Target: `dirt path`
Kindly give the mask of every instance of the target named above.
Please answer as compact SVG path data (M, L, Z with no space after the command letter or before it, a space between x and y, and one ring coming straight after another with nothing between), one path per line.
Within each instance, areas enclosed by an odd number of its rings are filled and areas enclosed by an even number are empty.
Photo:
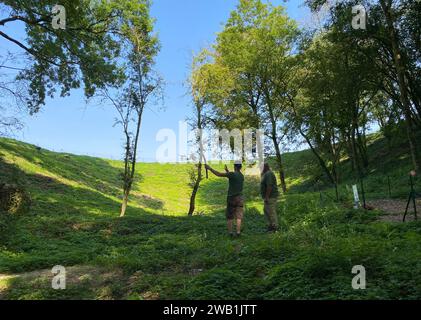
M122 272L120 269L112 270L98 267L82 265L83 266L77 266L67 267L65 271L66 277L66 287L74 289L86 290L87 287L91 290L100 290L106 288L113 283L123 281ZM35 271L27 272L16 274L0 274L0 300L7 297L7 293L12 287L16 287L28 289L34 288L41 289L50 289L54 275L51 269L44 269ZM110 297L104 294L103 299L109 299Z
M371 206L378 210L385 212L385 214L378 219L381 221L402 222L407 202L406 200L394 199L379 199L377 200L373 200L366 202ZM405 221L414 221L414 215L412 203L411 204ZM418 215L421 219L421 199L418 199L417 202Z

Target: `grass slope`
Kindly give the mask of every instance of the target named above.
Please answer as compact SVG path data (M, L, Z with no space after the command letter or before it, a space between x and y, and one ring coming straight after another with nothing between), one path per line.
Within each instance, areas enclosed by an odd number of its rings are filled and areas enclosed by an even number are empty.
M364 186L368 199L374 199L391 197L392 198L406 198L409 193L409 173L412 167L409 155L408 145L404 133L399 131L392 140L389 147L387 142L380 133L375 133L368 136L368 153L369 166L365 169ZM287 183L291 192L296 193L320 190L334 196L333 186L327 183L325 176L318 163L317 159L310 150L306 150L284 154L284 158L286 170ZM355 172L352 171L349 159L344 158L338 168L339 178L339 191L341 198L349 198L352 193L350 190L352 184L360 185ZM421 190L421 179L414 179L417 190ZM320 182L316 182L316 177L320 178ZM390 196L389 193L389 181L390 183ZM421 139L421 132L418 137Z
M123 165L116 161L36 150L34 146L9 139L0 139L0 182L16 181L30 192L33 202L31 211L24 215L12 216L0 213L0 298L5 299L278 299L367 299L371 298L396 299L419 299L421 295L421 224L417 222L402 224L376 221L380 212L355 211L330 202L321 204L318 192L312 192L311 180L315 169L312 155L307 151L285 155L285 160L291 192L282 198L278 211L282 231L277 234L266 234L261 202L258 196L258 178L248 174L246 178L246 195L247 201L244 233L241 239L230 240L225 234L224 210L226 181L213 177L205 181L197 196L200 214L186 218L189 194L187 165L140 164L135 188L126 218L118 219L120 190L119 173ZM67 290L51 290L51 268L57 264L67 267ZM350 271L354 265L365 265L367 272L367 290L353 290L351 286L353 275Z

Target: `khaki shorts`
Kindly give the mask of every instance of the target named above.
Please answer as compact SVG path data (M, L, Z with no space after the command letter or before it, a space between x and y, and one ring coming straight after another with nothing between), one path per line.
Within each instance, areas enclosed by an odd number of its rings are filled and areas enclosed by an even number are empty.
M242 196L235 196L233 197L228 197L227 199L227 203L226 216L227 220L239 219L243 219L244 205L244 200Z

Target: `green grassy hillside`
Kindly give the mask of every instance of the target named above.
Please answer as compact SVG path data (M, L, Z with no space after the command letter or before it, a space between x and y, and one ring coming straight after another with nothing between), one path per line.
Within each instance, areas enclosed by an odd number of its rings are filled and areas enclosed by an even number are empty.
M275 234L266 234L261 202L258 196L258 177L246 174L246 207L244 233L238 240L226 237L224 212L226 181L213 177L204 181L198 195L198 215L186 217L189 196L188 177L189 164L139 164L136 184L126 218L118 218L120 190L119 173L123 165L116 161L37 150L34 146L9 139L0 139L0 182L15 183L24 187L31 195L32 203L30 212L16 215L0 213L0 299L219 299L318 299L421 298L421 222L397 223L377 221L382 212L353 210L332 202L321 202L311 182L316 168L311 154L307 151L285 155L290 194L282 197L278 210L282 231ZM51 290L51 268L56 265L66 266L68 280L66 290ZM353 276L351 272L353 265L364 265L367 271L367 290L353 290L351 286ZM396 159L383 169L399 178L400 194L407 189L406 175L398 175L398 170L406 170L405 159ZM373 146L381 149L380 140L373 139ZM395 161L401 161L398 169Z

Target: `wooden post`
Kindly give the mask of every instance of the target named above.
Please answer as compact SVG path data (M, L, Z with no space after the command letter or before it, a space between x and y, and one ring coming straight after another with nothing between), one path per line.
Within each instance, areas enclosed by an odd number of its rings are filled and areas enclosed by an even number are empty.
M403 222L407 221L406 220L406 217L408 212L410 203L411 203L411 198L412 200L414 209L415 219L416 220L418 219L417 215L416 198L416 193L415 191L413 177L417 176L416 175L416 171L411 171L410 174L410 184L411 188L407 204L404 216L403 218Z

